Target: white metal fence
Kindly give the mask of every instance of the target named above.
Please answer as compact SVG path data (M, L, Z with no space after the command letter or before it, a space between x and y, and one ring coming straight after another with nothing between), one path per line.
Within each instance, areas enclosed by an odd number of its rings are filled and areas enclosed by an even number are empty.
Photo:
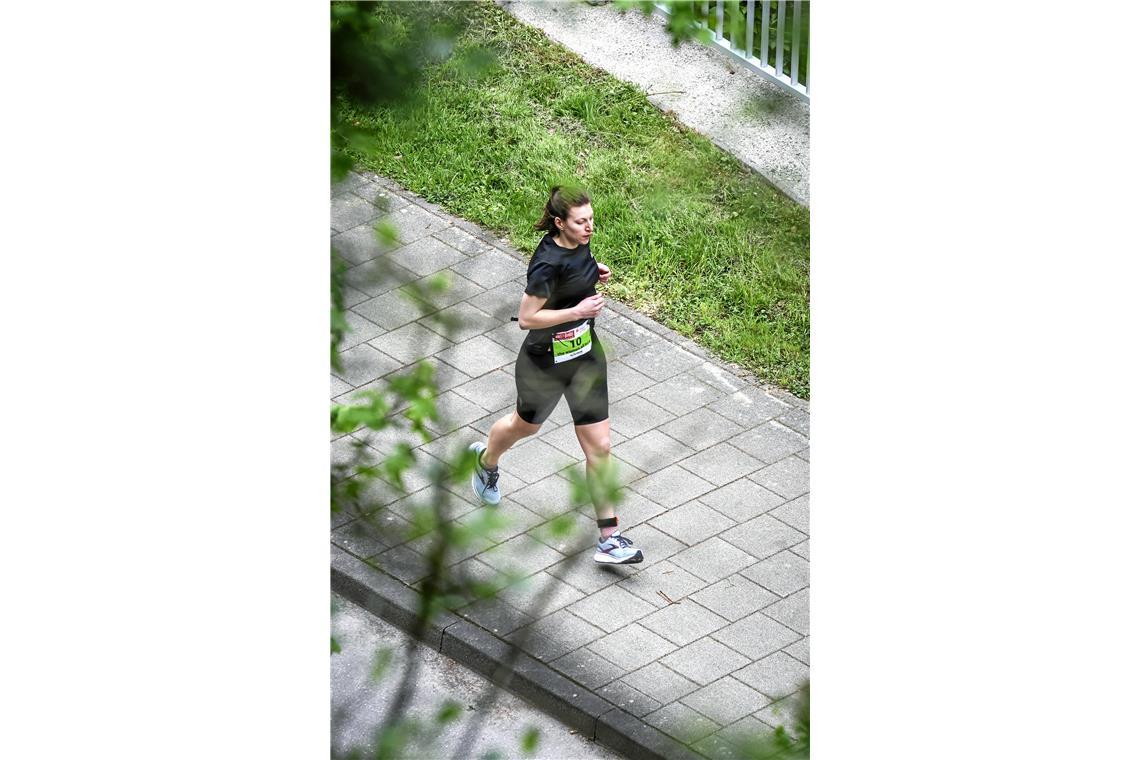
M810 103L810 77L808 63L810 4L809 0L714 0L699 0L695 2L656 2L656 8L667 16L676 5L687 5L713 33L715 47ZM738 14L734 20L729 14Z

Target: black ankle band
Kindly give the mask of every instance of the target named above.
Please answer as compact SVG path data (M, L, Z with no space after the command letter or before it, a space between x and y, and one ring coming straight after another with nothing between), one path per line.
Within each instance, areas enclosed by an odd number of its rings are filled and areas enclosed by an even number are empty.
M618 519L616 516L609 518L603 519L599 519L596 521L599 528L616 527L618 526Z

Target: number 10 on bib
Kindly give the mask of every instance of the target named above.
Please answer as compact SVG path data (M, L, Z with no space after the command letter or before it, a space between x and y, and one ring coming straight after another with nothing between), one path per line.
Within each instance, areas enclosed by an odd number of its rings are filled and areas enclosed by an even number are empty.
M575 328L557 333L553 335L553 350L554 360L556 364L576 358L590 351L592 340L589 323L585 322Z

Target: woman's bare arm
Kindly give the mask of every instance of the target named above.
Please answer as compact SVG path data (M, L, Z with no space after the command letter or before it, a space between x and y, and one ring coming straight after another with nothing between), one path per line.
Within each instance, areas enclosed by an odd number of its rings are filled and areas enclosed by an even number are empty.
M518 320L520 328L527 330L547 328L567 322L579 319L586 319L596 317L603 305L603 300L600 294L588 297L575 306L570 308L555 310L543 308L548 299L538 296L524 294L520 303Z

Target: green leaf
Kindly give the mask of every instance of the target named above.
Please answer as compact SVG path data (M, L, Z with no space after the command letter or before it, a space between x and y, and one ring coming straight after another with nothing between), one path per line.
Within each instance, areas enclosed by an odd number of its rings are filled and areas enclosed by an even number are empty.
M497 70L497 56L494 50L480 46L466 50L454 60L461 77L466 80L476 80Z
M493 533L508 526L510 519L499 510L482 507L475 510L472 517L464 519L463 523L456 526L457 533L466 546L474 537L488 537Z
M437 415L436 406L434 398L418 398L413 400L405 412L405 415L410 421L422 423L428 419L437 420Z
M333 182L338 182L344 179L353 166L354 162L352 158L342 151L333 149L331 156L331 178Z
M415 463L415 456L410 446L405 442L398 442L395 446L393 452L384 459L382 465L385 476L402 487L403 483L403 473Z
M462 708L460 704L453 700L448 700L442 705L435 718L435 721L440 724L445 724L454 721L459 718L462 712Z
M434 368L421 360L412 371L400 374L389 376L388 381L389 390L406 400L421 398L434 398L437 390L434 381Z
M442 293L447 290L450 284L450 276L443 271L431 276L427 281L428 290L433 293Z
M410 742L419 732L418 723L413 719L404 718L376 736L377 747L373 757L386 759L404 758L407 754L406 749Z
M459 594L448 594L437 598L438 603L436 612L441 611L451 611L456 610L468 604L470 600Z
M498 593L499 587L497 584L485 581L473 581L469 583L469 589L478 599L485 599L493 597Z
M394 246L399 242L398 233L394 225L390 222L385 221L377 224L374 228L377 240L384 246Z
M331 409L331 425L333 430L337 432L351 432L362 426L375 430L381 430L392 424L388 417L391 410L391 404L377 391L363 391L353 396L360 401L352 405L332 404Z
M445 334L449 335L459 330L463 325L463 320L455 315L438 312L430 315L426 318L445 331Z
M373 681L380 681L388 669L393 659L394 655L392 649L381 649L376 652L370 676Z
M335 654L341 652L341 648L335 637L331 637L331 653Z
M412 510L409 531L409 536L413 538L417 538L432 532L436 530L439 525L435 510L429 505L416 505Z
M562 538L569 535L574 529L577 521L573 513L567 513L557 517L549 523L549 530L553 538Z
M624 499L624 492L621 487L617 464L614 458L610 458L589 471L589 475L585 475L576 468L570 470L571 480L571 492L573 500L580 503L591 501L595 504L607 503L613 506L619 505Z
M521 739L521 747L524 754L529 756L534 754L537 750L540 738L540 732L538 728L531 726L526 729Z

